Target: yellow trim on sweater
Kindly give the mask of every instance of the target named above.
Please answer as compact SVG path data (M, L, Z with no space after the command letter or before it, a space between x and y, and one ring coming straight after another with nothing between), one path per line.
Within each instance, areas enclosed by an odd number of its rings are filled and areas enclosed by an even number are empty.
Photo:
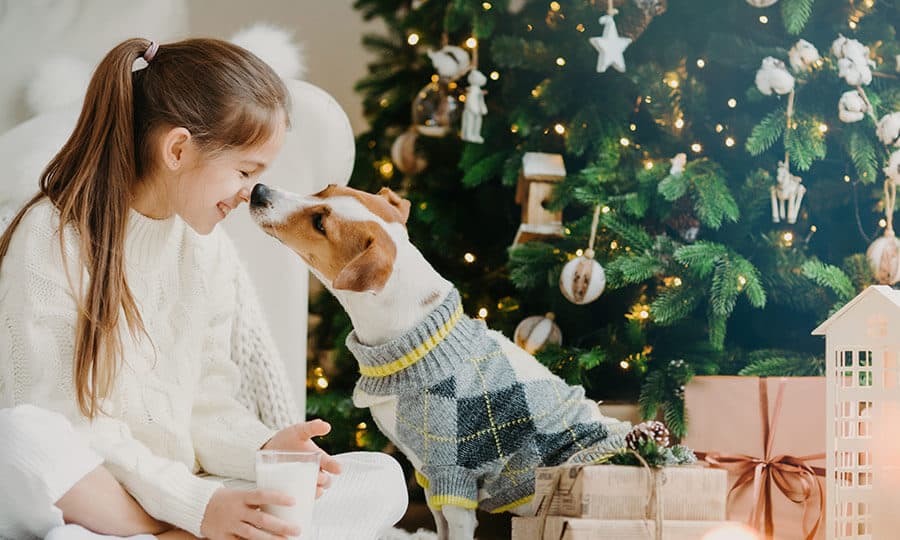
M478 505L477 501L463 497L448 495L442 495L440 496L436 496L429 498L428 503L429 507L436 509L440 509L443 505L457 506L468 509L476 509Z
M418 484L424 489L428 489L430 484L429 480L423 475L419 471L415 471L415 478Z
M454 312L448 321L423 343L407 354L387 364L378 366L360 366L360 373L365 376L372 377L385 377L403 370L413 365L426 356L429 352L440 344L451 332L463 314L463 308L461 303Z
M518 500L497 508L490 511L490 513L494 514L501 513L511 510L511 509L528 503L535 498L533 494L522 498Z

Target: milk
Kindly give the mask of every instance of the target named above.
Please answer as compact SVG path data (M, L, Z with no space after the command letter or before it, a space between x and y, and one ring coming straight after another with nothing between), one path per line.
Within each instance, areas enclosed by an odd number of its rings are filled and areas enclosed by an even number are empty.
M263 511L285 520L292 524L298 525L301 529L301 537L312 529L312 514L316 491L319 466L317 462L280 462L278 463L257 463L257 487L277 491L292 496L295 500L295 506L263 505Z

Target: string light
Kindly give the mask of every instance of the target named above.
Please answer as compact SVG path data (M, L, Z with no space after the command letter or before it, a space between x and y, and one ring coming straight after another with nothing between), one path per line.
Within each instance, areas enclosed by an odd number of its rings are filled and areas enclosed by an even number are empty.
M531 95L536 98L540 96L540 89L539 87L535 87L531 92Z
M782 238L783 242L786 247L791 247L794 237L792 232L788 231L783 233Z
M532 24L527 24L526 27L527 31L529 32L533 31L534 28Z
M844 175L843 180L844 178L845 183L849 183L851 179L850 178L848 175Z
M643 309L639 311L639 316L641 319L645 319L649 318L649 312L647 309Z
M737 104L737 100L734 98L730 98L727 103L728 107L731 108L735 108Z
M682 281L681 278L677 277L675 277L672 282L674 286L678 287L682 285Z
M606 206L603 206L601 210L601 212L605 214L610 212L611 211L610 207Z
M745 285L746 285L747 281L746 277L739 275L738 278L738 291L742 290Z
M510 127L511 134L512 133L516 134L519 130L519 128L517 124L512 124Z
M486 11L491 9L492 8L492 4L489 2L483 2L482 5L483 9Z
M767 24L768 22L768 17L764 15L761 15L759 18L759 22L763 24Z
M409 45L415 45L419 42L420 36L416 33L412 33L408 35L407 41Z
M617 241L613 240L610 244L610 248L615 251L618 247L618 245Z
M886 220L883 218L879 220L879 226L883 228L885 228L887 224Z
M561 67L565 65L566 64L566 60L562 57L557 57L555 61L556 64Z
M564 230L565 234L567 235L571 235L571 229L568 227L567 226Z
M679 129L683 128L684 124L684 122L683 118L678 118L675 122L674 124L677 129Z
M718 124L715 126L715 130L717 133L721 133L724 129L723 125L722 124Z
M850 20L848 24L849 28L854 29L858 28L857 27L857 23L855 21L851 20Z
M386 98L382 98L379 102L379 104L382 108L386 108L388 106L389 102L390 101Z
M651 96L645 96L644 99L645 102L649 104L650 103L652 103L652 99Z
M725 139L725 145L730 148L731 146L732 148L735 144L735 139L732 137L730 136Z
M489 76L490 76L491 80L497 81L500 77L500 75L498 71L492 71Z
M576 27L576 31L582 33L585 31L585 27L583 24L579 23Z
M561 7L559 3L553 0L550 4L550 9L555 12L556 12L560 11Z
M702 151L702 145L698 143L693 143L691 146L691 150L696 153L698 153Z
M644 167L646 170L650 170L653 169L654 165L653 162L648 160L644 162Z
M679 87L679 81L676 79L672 79L667 82L667 83L669 87L674 89Z
M619 142L620 142L621 145L626 147L630 145L630 141L628 138L624 137L622 137Z
M619 365L624 370L625 370L629 369L630 365L628 361L624 360L622 360Z
M558 123L554 125L554 131L558 134L562 135L565 134L566 130L565 126L560 123Z
M482 319L486 318L488 316L488 312L487 308L483 307L478 310L478 317Z
M696 64L698 68L704 68L706 64L704 59L701 58L696 61Z
M476 257L471 253L465 253L464 256L464 260L468 263L473 263L476 259Z
M818 127L819 131L824 134L825 133L828 131L828 127L827 124L824 123L820 123Z
M813 224L810 228L811 233L812 232L816 232L817 231L817 227L814 225Z
M629 130L633 132L636 131L637 127L636 124L632 123L629 126Z
M362 430L363 430L367 429L367 425L365 422L361 422L357 425L357 429Z
M474 37L469 37L465 42L466 47L473 49L477 47L478 42L476 38Z
M386 178L392 177L394 172L394 168L393 164L389 161L384 161L379 167L379 171L382 176Z
M582 249L577 249L575 253L576 257L581 257L583 254L584 253Z
M428 203L426 202L422 202L419 206L420 210L426 210L428 207Z

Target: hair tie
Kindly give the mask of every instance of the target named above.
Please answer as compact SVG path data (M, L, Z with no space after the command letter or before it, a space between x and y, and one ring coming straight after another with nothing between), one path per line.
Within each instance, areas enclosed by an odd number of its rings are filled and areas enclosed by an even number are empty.
M151 41L151 42L147 49L142 56L145 61L149 64L155 56L159 48L159 44L155 41Z

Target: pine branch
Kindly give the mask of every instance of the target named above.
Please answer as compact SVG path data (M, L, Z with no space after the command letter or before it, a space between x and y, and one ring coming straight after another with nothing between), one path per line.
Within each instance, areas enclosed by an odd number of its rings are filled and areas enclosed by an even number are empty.
M654 255L647 253L641 254L629 254L620 256L613 260L607 264L607 269L620 277L621 275L622 283L616 283L616 288L625 285L639 283L644 281L652 277L662 271L662 266L660 260Z
M507 156L501 152L495 152L475 164L466 170L462 180L463 185L470 188L475 187L495 177L501 172Z
M721 168L716 164L704 160L699 162L700 165L689 168L695 188L695 204L694 208L698 219L705 225L713 229L719 229L725 219L733 223L738 221L739 215L739 209L727 185L727 180ZM688 168L684 173L689 174Z
M663 326L672 324L690 315L698 305L702 297L701 288L694 286L687 286L683 284L682 286L666 288L653 302L650 311L654 322Z
M816 259L810 259L803 264L801 268L804 276L814 281L821 286L827 287L833 291L841 302L845 303L853 298L856 294L856 289L847 274L839 268L835 266L825 264Z
M876 180L878 176L878 161L876 148L869 137L865 136L859 129L853 129L846 139L846 147L856 170L858 176L864 184L868 184Z
M717 260L727 254L727 249L724 245L703 241L699 241L694 244L680 247L674 252L674 257L678 262L687 266L701 278L712 272Z
M785 148L790 154L792 163L801 171L809 170L814 161L824 159L827 151L824 135L819 129L819 123L808 117L800 118L795 114L797 128L790 130L790 136L785 136Z
M625 245L631 247L632 251L644 251L652 248L652 240L645 230L639 226L633 225L616 216L614 212L609 212L601 215L600 223L607 228L624 241Z
M680 175L668 175L658 184L658 192L668 201L672 202L684 196L688 188L688 179L683 173Z
M708 329L710 346L716 351L720 351L724 350L724 343L727 327L727 320L725 317L719 316L710 311L708 318Z
M546 286L553 281L552 277L554 274L553 269L560 265L564 258L554 246L541 242L528 242L509 249L509 262L510 280L518 290L531 290Z
M816 356L790 355L776 355L755 360L739 371L739 375L744 376L773 377L808 376L824 376L824 359Z
M804 28L812 13L814 0L782 0L781 11L785 26L786 31L792 35L798 35Z
M782 136L785 126L785 111L784 107L780 107L770 113L757 125L753 129L746 143L746 148L749 153L756 156L766 151Z

